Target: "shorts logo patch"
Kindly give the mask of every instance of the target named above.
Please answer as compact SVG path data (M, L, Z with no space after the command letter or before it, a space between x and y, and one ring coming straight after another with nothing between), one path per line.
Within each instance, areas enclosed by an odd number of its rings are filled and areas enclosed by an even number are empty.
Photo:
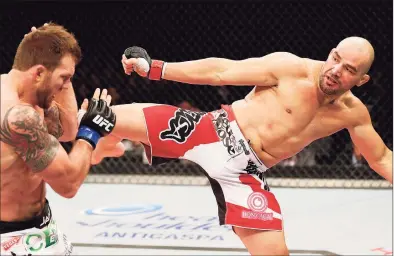
M10 239L2 243L1 244L2 247L4 251L6 251L13 247L14 245L18 244L22 236L15 236Z
M263 212L267 209L268 205L268 201L267 199L262 193L258 192L255 192L249 195L247 203L249 208L253 211L258 212Z
M272 221L273 219L273 213L271 212L269 213L265 212L268 207L268 201L264 194L263 194L259 192L253 192L253 193L249 195L247 202L248 206L250 210L243 210L241 214L242 214L241 217L247 219L257 220L268 221Z
M233 156L241 154L243 149L242 149L241 145L237 145L237 143L234 136L230 126L230 121L228 120L228 116L226 111L223 110L213 111L212 113L214 117L213 121L218 136L227 150L229 155Z
M162 131L159 136L161 140L172 140L180 144L184 143L193 132L195 129L197 124L201 121L202 117L207 113L203 112L198 112L181 109L179 109L175 112L175 116L170 119L168 125L169 123L169 129Z

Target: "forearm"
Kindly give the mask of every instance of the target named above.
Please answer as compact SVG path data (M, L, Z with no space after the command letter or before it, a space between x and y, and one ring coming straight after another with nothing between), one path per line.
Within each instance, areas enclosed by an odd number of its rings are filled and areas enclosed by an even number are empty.
M93 150L92 146L88 142L80 140L76 140L71 151L68 155L70 162L70 167L67 171L67 183L72 185L68 192L71 197L75 195L84 181L90 169L91 165L91 158Z
M371 163L370 166L373 170L392 184L393 182L393 177L392 160L393 162L392 155L392 151L387 148L383 156L380 161L376 161L375 163Z
M58 139L63 136L64 132L62 125L60 121L60 114L58 106L54 104L52 104L49 108L44 110L44 119L48 132L52 135L57 139Z
M219 58L207 58L198 60L182 62L170 63L166 63L162 78L168 80L184 83L193 84L218 85L222 85L222 82L220 78L220 74L228 69L235 61Z
M74 91L72 86L70 86L66 89L65 89L60 93L55 96L54 102L52 106L57 106L59 114L60 123L63 129L63 135L58 139L61 141L70 141L75 139L78 129L77 116L78 108L76 99Z

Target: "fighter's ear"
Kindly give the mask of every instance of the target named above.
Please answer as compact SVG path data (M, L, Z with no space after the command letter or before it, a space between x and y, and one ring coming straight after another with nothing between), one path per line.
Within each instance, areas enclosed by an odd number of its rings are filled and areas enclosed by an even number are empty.
M360 86L366 83L370 80L370 76L368 74L364 74L362 78L361 77L360 81L355 85L359 87Z
M37 82L39 82L43 79L45 75L48 71L43 65L35 65L35 66L30 69L32 69L31 72L32 75L34 80Z

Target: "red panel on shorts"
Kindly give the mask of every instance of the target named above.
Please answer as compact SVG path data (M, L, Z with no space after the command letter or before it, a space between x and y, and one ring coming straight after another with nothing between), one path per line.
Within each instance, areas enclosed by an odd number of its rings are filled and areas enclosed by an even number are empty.
M183 156L189 150L201 144L207 144L219 141L219 138L216 133L209 113L185 110L169 105L160 105L144 108L143 110L145 117L148 132L148 136L152 149L152 155L155 156L169 158L178 158ZM148 159L150 158L149 153L151 153L147 150Z
M261 188L261 183L258 182L253 176L245 174L241 174L238 179L244 184L250 186L253 191L262 193L267 199L268 201L268 208L269 208L280 214L281 214L280 206L279 205L275 197L272 193Z
M230 122L235 120L235 116L231 105L221 105L222 109L226 111L228 116L228 119Z
M258 182L254 177L248 174L241 174L238 179L244 184L250 186L253 192L249 195L248 202L249 209L241 206L226 202L226 218L225 223L231 225L247 228L267 230L282 230L282 219L275 218L272 212L265 212L268 208L281 215L280 207L275 197L272 193L261 188L262 183ZM255 202L259 202L259 204L255 204Z
M267 230L282 230L282 220L280 219L274 218L272 213L256 212L238 205L236 205L226 202L226 208L227 210L225 223L231 225L247 228Z

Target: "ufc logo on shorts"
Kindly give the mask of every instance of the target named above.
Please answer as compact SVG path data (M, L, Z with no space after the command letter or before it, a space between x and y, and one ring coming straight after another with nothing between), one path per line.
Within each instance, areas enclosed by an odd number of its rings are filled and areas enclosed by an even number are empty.
M93 118L93 122L97 124L100 128L101 127L105 126L105 130L108 132L112 131L109 129L115 125L112 124L107 120L101 116L100 115L96 115L94 119Z

